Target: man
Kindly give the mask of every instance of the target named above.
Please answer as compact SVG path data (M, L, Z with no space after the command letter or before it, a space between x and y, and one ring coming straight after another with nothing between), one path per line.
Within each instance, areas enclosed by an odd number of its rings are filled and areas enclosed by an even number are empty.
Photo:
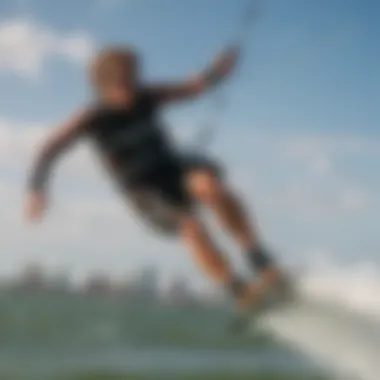
M28 189L26 216L32 221L41 218L46 205L46 185L50 171L59 155L81 138L87 137L92 140L109 171L121 190L147 221L163 231L175 233L190 250L199 264L214 281L230 290L240 308L245 308L269 286L273 285L278 279L277 270L259 243L249 224L237 197L228 190L214 164L206 160L195 160L181 155L170 142L160 125L158 112L164 105L196 97L216 85L231 73L237 59L237 52L232 49L223 53L202 73L194 78L177 83L147 86L141 82L139 57L132 49L113 47L100 52L91 65L90 73L91 81L97 100L95 104L77 113L50 135L39 153L31 173ZM260 273L259 281L252 287L241 281L230 269L202 224L194 206L198 203L206 205L214 211L219 220L234 237L247 254L250 265Z

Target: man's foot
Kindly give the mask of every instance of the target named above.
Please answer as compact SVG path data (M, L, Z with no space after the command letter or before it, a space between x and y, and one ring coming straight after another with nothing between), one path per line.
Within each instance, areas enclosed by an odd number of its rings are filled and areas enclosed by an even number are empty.
M271 292L274 290L284 290L285 286L285 282L287 281L286 277L276 266L270 254L262 245L256 245L247 251L247 256L253 271L259 274L259 281L264 290L264 293Z
M265 301L275 298L278 299L286 299L291 295L292 291L288 280L283 273L282 273L274 266L263 271L260 275L259 279L248 285L240 293L237 297L236 302L239 310L247 310L264 306Z
M260 301L261 301L264 295L263 290L260 285L257 281L246 285L245 289L236 297L236 303L238 310L243 312L260 305Z
M236 296L236 300L237 312L233 319L230 323L228 327L228 331L235 333L239 333L245 330L248 326L254 314L254 309L259 310L265 297L265 295L260 287L258 282L254 282L254 283L246 285Z
M295 296L295 290L291 278L278 269L274 268L269 268L262 272L260 278L261 286L263 289L264 298L263 296L264 305L262 307L267 307L272 309L280 306L293 300Z
M290 299L292 292L286 277L277 270L273 268L263 273L260 279L246 285L236 297L237 313L228 328L228 330L234 333L238 333L244 331L248 326L254 317L259 315L261 311L265 310L267 307L270 308Z

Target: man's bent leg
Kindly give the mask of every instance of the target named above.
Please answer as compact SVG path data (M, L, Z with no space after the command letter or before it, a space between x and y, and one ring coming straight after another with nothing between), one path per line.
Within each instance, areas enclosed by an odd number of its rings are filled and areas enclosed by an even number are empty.
M197 262L214 282L224 287L236 300L241 309L249 305L252 300L252 292L246 284L235 275L218 250L205 229L194 214L192 199L183 185L183 167L171 162L156 171L144 181L125 188L126 195L145 222L156 231L178 236L190 250Z
M274 267L273 263L267 252L263 249L256 233L251 224L242 204L236 195L228 188L212 170L199 168L194 170L189 171L187 177L187 186L190 193L200 202L212 210L221 224L235 239L239 245L247 254L247 258L252 268L261 274L261 278L264 284L271 283L278 277L277 271Z
M195 260L198 264L214 282L226 288L236 300L238 307L243 309L249 306L252 301L252 293L245 283L238 278L233 272L231 268L225 260L208 233L204 227L194 216L183 216L179 223L179 235L181 240L188 248L192 254Z
M202 204L209 208L216 216L220 223L225 229L236 241L243 250L247 251L259 245L259 240L257 235L240 200L226 185L219 177L210 170L200 168L188 172L187 179L187 186L188 190L193 197Z

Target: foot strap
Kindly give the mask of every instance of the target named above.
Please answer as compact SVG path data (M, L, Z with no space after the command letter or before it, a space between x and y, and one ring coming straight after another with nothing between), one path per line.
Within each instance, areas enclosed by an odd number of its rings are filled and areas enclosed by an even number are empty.
M230 282L226 284L226 288L229 293L235 298L236 298L240 295L245 291L247 287L245 282L241 279L237 277L234 277Z
M248 251L248 259L252 267L259 272L260 272L268 268L273 266L273 262L266 250L261 247L257 247Z

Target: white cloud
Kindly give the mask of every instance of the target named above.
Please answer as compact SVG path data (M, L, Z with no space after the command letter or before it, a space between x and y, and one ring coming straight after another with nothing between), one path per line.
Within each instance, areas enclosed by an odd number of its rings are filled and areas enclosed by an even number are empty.
M350 136L345 134L287 135L282 134L278 135L264 132L256 132L251 129L240 129L241 135L236 137L238 149L230 143L230 139L226 136L224 144L219 146L219 153L233 164L232 168L241 173L246 194L254 194L254 201L263 212L270 212L272 216L279 212L303 219L320 221L346 217L350 215L363 215L379 204L378 191L367 186L380 186L380 176L374 176L371 184L362 182L356 177L359 165L351 173L349 164L353 161L360 162L364 169L380 158L380 139L362 136Z
M62 268L68 268L75 279L82 279L90 272L105 272L118 278L134 275L144 264L157 265L165 276L173 276L176 272L197 275L196 269L187 253L177 245L163 240L143 228L140 222L136 223L135 218L128 210L121 197L111 193L106 197L100 197L87 192L74 198L66 193L61 193L59 197L52 195L49 207L43 221L36 225L28 225L23 217L23 188L20 183L10 184L3 180L0 187L0 205L2 212L0 216L0 226L2 233L0 244L2 255L2 265L0 275L14 275L28 262L39 262L50 271ZM63 175L65 181L70 183L69 179Z
M38 76L44 64L51 58L60 58L76 64L85 62L91 55L94 49L94 41L85 33L80 31L72 33L62 34L43 26L29 20L21 19L14 19L0 22L0 70L3 70L15 72L26 77L33 77Z
M11 122L7 120L0 120L0 154L1 166L5 165L14 169L25 171L31 167L33 160L37 154L38 148L49 133L52 127L41 125L34 125ZM85 144L79 144L79 146L74 148L72 154L68 155L63 161L63 174L72 178L80 178L86 181L92 180L99 177L99 168L94 162L93 155Z
M353 215L366 213L371 207L373 200L369 194L362 188L357 188L344 184L337 186L326 183L317 188L307 183L300 183L298 184L289 184L285 186L277 191L273 191L268 194L263 195L260 199L264 203L273 211L285 210L293 216L297 216L303 219L324 221L338 218L341 219Z
M364 191L366 190L354 188L349 188L342 191L340 199L340 205L343 210L351 213L355 212L359 212L367 210L371 205L372 200L369 194Z
M176 244L172 244L143 229L141 223L135 223L136 216L129 212L128 208L121 196L107 186L108 181L103 180L94 161L94 155L82 145L70 153L57 174L63 186L52 192L51 204L44 221L38 226L28 226L23 219L22 209L27 169L31 166L33 157L43 135L48 132L48 127L41 125L30 125L1 120L0 125L0 226L2 233L0 248L2 255L2 264L0 275L15 273L27 262L36 260L53 269L60 266L71 268L74 276L82 278L89 270L106 271L118 276L130 275L138 268L147 263L158 265L165 275L173 275L177 272L197 274L190 258ZM68 192L66 187L73 187L77 193ZM104 186L104 191L97 191Z

